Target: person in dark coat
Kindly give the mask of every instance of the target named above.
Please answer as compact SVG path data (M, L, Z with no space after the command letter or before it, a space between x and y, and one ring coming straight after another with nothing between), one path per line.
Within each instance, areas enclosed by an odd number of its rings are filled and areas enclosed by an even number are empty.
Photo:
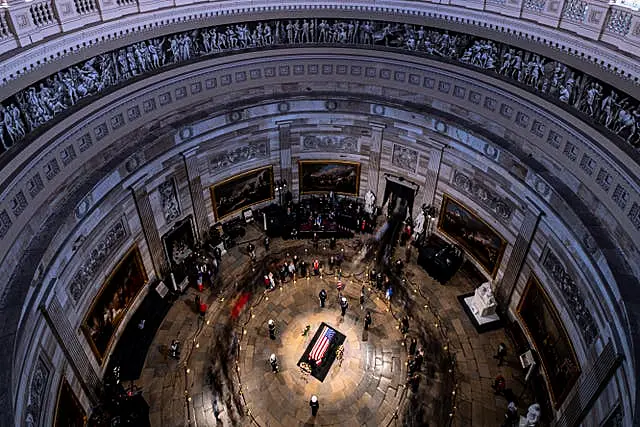
M498 360L498 366L501 366L504 362L507 353L507 349L505 344L501 342L498 346L496 354L495 353L494 358Z
M327 298L327 293L325 289L322 289L319 294L320 306L322 308L326 307L325 306L325 302Z
M272 370L273 373L278 373L279 369L276 355L272 353L269 360Z
M364 320L364 329L367 330L368 330L372 322L372 318L370 313L368 310Z
M269 337L273 340L277 339L276 338L276 329L274 321L271 319L269 319L268 323Z
M316 416L319 408L319 404L317 396L313 395L310 400L309 404L311 408L312 416Z
M407 315L406 315L402 318L401 323L401 332L404 336L405 335L408 333L409 329L409 319Z
M341 316L345 316L348 305L347 299L345 297L341 297L340 302L341 312Z
M417 342L416 338L412 338L409 347L409 355L412 356L414 355L417 349Z
M267 236L265 236L263 241L264 245L266 251L269 251L270 242L270 238Z

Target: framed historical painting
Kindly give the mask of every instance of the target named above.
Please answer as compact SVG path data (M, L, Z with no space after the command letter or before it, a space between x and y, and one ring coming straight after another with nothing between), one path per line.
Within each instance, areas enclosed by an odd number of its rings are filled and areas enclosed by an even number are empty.
M274 199L274 187L273 166L261 167L263 168L254 169L226 179L210 187L211 197L215 216L218 221L234 213L241 211L245 208L258 203L269 200Z
M577 380L581 371L569 336L566 331L557 311L536 277L532 274L529 279L517 309L518 314L526 331L533 343L540 358L543 370L548 382L552 403L556 409L560 406Z
M506 240L501 237L495 230L470 209L444 193L438 227L442 232L462 246L482 267L491 277L495 277L507 244Z
M138 246L133 246L110 274L93 301L90 309L85 317L81 327L98 361L102 365L109 350L113 344L115 332L133 302L148 280Z
M301 160L298 165L299 175L300 194L323 193L332 191L337 194L343 194L347 195L358 196L360 179L360 163L355 162L314 160Z
M58 393L55 415L54 427L84 427L87 423L87 417L85 411L66 379L63 379Z

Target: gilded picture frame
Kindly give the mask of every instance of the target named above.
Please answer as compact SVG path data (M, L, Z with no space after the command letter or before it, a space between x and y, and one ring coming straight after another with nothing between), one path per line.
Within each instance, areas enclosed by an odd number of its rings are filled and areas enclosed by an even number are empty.
M327 193L332 191L336 194L348 195L357 197L359 194L361 165L359 162L324 160L298 160L299 186L300 194L310 194Z
M83 320L81 328L90 346L100 365L103 365L110 351L115 343L114 337L122 320L139 294L148 282L148 278L139 249L135 244L119 262L102 285Z
M67 380L64 377L61 381L57 396L55 413L53 427L83 427L87 425L87 416L85 411Z
M573 345L557 310L536 276L531 274L517 308L517 313L526 333L531 340L539 356L544 374L547 379L552 404L557 410L564 401L579 377L581 372Z
M214 214L217 221L242 211L248 207L263 202L275 199L273 165L256 168L228 178L214 184L210 187L210 191Z
M438 229L444 234L464 248L469 255L488 273L491 278L495 277L503 257L508 242L485 221L471 209L447 194L444 194L438 225Z

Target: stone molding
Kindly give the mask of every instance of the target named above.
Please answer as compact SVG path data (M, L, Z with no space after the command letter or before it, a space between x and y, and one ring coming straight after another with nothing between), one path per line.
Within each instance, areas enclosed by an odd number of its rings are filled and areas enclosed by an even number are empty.
M106 232L101 237L88 254L87 258L74 275L68 287L69 293L74 303L78 303L87 288L91 285L97 274L101 269L107 260L118 250L129 235L129 230L123 218L110 226Z
M31 375L26 402L26 411L24 421L24 425L29 427L42 425L43 410L46 402L45 400L50 376L50 368L41 355L39 355Z
M415 173L417 170L419 155L418 151L400 144L393 144L392 153L391 163L396 166L406 171Z
M217 152L209 157L209 169L216 172L224 170L234 165L254 160L270 158L270 149L268 141L264 141L253 142L244 143L237 147L232 149L225 149Z
M167 224L170 224L178 218L181 214L181 210L178 201L174 178L170 178L159 185L158 190L161 200L161 204L164 217Z
M586 345L591 346L595 341L599 334L598 328L589 309L590 304L586 303L582 292L557 256L548 248L542 264L561 292L565 301L567 309L574 319L576 325L580 325L579 330Z
M454 171L453 177L451 182L454 187L460 190L466 195L479 204L487 208L496 214L497 219L504 223L509 223L511 219L514 209L513 204L508 200L497 195L479 181L471 178L459 171Z
M360 150L357 138L350 136L343 137L341 136L331 136L327 135L320 137L313 135L303 135L301 138L301 147L303 151L343 152L357 154Z

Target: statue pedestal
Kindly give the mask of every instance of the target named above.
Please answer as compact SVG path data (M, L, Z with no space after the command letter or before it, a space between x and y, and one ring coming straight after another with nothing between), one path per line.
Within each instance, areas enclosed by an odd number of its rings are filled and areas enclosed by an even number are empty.
M484 283L472 293L458 296L458 299L478 332L481 333L500 328L502 326L500 317L496 312L497 304L489 283Z

